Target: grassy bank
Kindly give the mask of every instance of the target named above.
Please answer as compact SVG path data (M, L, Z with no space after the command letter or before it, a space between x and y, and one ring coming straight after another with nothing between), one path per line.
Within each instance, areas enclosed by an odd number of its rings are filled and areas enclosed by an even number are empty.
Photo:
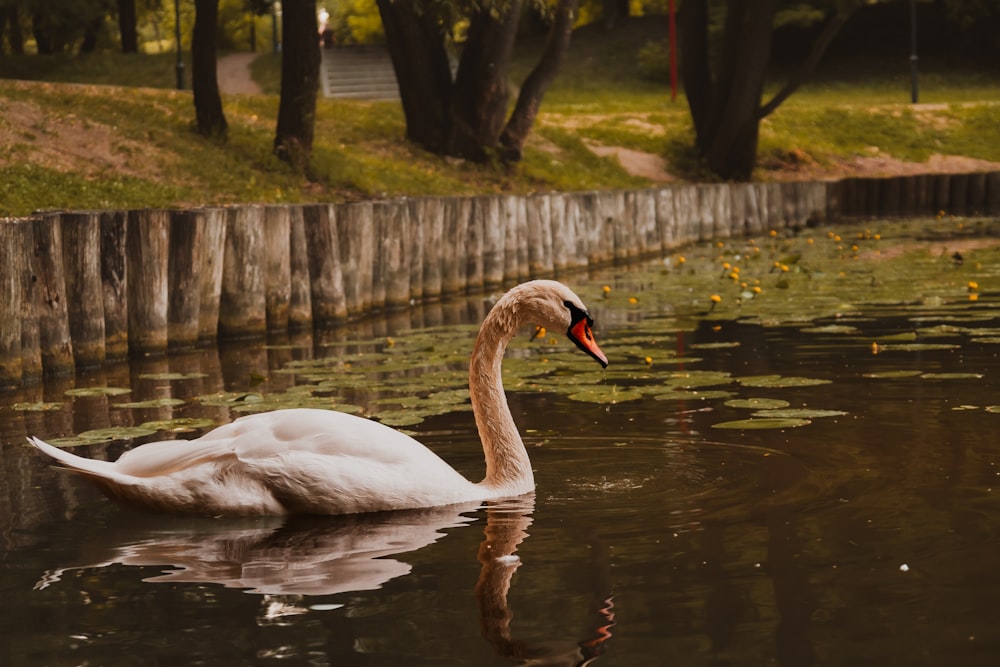
M436 157L404 142L405 123L399 104L319 100L312 179L304 180L270 155L277 110L277 58L265 55L254 64L254 75L268 93L260 96L226 96L223 103L231 131L225 145L203 139L191 131L194 115L191 93L173 91L175 56L98 55L85 58L3 58L0 68L0 156L0 215L21 215L36 209L167 206L264 201L285 202L336 200L389 196L643 187L667 180L703 177L690 155L691 124L683 98L671 103L667 83L642 79L634 67L639 49L660 34L656 24L634 22L610 36L595 29L578 33L563 71L547 98L522 163L513 171ZM1000 162L1000 82L971 67L937 72L928 62L922 84L924 105L909 105L908 68L880 70L870 78L860 78L859 68L826 72L762 123L759 178L820 178L852 173L942 168L926 161L937 155L961 156L970 168L984 167L974 160ZM613 151L623 148L662 162L659 173L640 175L636 169L627 169ZM527 44L514 71L515 82L529 69L532 45Z

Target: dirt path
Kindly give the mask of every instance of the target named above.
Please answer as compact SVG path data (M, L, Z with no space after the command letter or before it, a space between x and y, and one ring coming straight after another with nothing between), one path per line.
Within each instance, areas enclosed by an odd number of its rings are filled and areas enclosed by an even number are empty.
M219 89L222 94L259 94L263 91L252 78L249 71L250 64L258 57L258 53L232 53L219 58L217 62L217 73Z

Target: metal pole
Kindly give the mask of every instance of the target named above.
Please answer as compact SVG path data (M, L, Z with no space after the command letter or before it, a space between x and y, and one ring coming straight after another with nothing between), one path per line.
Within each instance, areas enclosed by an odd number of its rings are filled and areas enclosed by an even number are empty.
M181 34L179 0L174 0L175 8L175 31L176 53L176 87L179 91L184 89L184 65L182 57Z
M910 4L911 24L911 52L910 56L911 70L911 99L913 104L917 104L919 97L918 70L917 37L916 0L911 0Z

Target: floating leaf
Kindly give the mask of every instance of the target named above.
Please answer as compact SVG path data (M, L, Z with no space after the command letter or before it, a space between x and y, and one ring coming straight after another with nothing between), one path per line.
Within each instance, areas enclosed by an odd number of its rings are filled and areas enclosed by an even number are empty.
M893 379L906 378L919 376L924 372L917 370L895 370L891 371L881 371L864 373L862 377L873 379Z
M616 385L597 385L569 394L567 398L576 401L600 404L615 404L635 400L642 398L643 394L640 390L632 388L620 388Z
M141 428L150 429L157 431L183 432L188 432L211 427L217 423L213 420L208 418L174 418L176 419L149 421L140 425Z
M920 376L922 379L941 380L966 379L980 379L984 377L984 375L979 373L962 372L945 373L925 373Z
M739 384L746 387L767 388L778 388L801 387L822 385L831 383L833 381L824 379L791 376L787 377L772 375L770 376L753 376L736 379Z
M990 406L987 406L985 409L986 412L1000 414L1000 405L994 405Z
M183 399L164 397L166 398L153 399L142 401L119 403L112 406L116 408L131 409L174 407L184 405L185 401Z
M73 397L97 397L122 395L131 392L132 389L120 387L106 387L77 388L64 391L65 395Z
M707 400L726 399L733 396L734 392L722 390L689 390L671 389L664 392L658 393L654 396L655 400Z
M733 399L729 400L724 403L727 407L742 409L753 409L757 410L778 409L787 407L790 405L788 401L778 399L766 398L749 398L745 399Z
M846 415L846 412L837 410L829 410L802 408L788 408L786 409L764 409L753 413L753 417L788 419L811 419L827 417L842 416Z
M161 373L141 374L138 378L145 379L167 381L194 379L198 379L208 377L208 374L199 372L184 373L174 372L165 372Z
M753 418L749 419L723 422L712 425L712 428L723 429L745 430L762 429L780 429L800 427L812 423L807 419L785 418Z
M804 333L815 334L827 334L848 335L852 335L860 333L859 329L853 326L843 325L827 325L823 326L810 327L799 330Z
M739 347L742 344L738 341L724 341L726 342L703 343L694 343L689 346L690 349L701 350L723 349Z
M132 439L151 435L157 432L156 430L139 426L125 426L121 427L113 427L91 430L80 433L78 437L98 441L111 440Z
M11 406L11 409L16 411L31 412L46 412L57 411L61 409L63 405L62 403L54 402L26 402L22 403L16 403Z
M900 344L880 345L880 350L895 351L925 351L958 349L960 346L956 344L932 343L913 343L911 344Z

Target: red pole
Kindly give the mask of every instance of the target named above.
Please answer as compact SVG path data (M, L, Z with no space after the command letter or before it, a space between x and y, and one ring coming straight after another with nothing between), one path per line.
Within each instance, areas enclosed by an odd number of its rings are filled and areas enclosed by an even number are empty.
M669 48L670 68L671 90L671 100L676 102L677 90L677 69L676 46L676 29L675 6L674 0L669 0Z

